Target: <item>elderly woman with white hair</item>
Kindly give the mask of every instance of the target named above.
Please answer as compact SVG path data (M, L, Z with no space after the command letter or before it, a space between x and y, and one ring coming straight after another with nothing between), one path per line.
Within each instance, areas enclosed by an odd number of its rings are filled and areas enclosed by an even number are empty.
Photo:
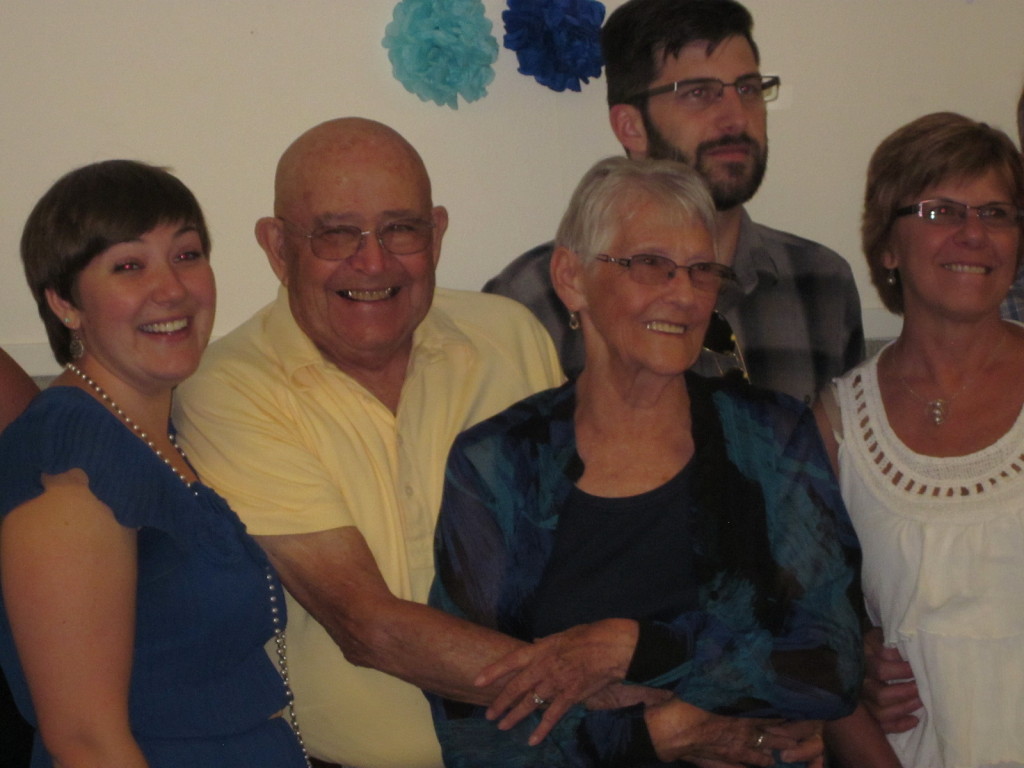
M431 604L531 643L502 660L483 659L480 685L504 679L505 689L488 709L430 697L447 766L644 766L682 760L705 766L821 764L820 721L844 716L853 710L861 664L856 573L860 553L811 413L801 402L735 381L703 378L687 370L696 362L720 288L733 271L715 258L715 209L699 175L681 163L617 158L600 161L582 178L560 226L552 262L552 280L584 340L587 364L577 380L527 399L460 435L450 455L436 541L437 573Z

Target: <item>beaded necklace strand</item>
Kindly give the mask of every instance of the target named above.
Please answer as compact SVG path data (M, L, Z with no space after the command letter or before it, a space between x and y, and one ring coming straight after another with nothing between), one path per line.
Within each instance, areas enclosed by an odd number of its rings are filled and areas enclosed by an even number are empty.
M139 427L105 391L105 390L74 363L68 362L65 368L76 375L93 390L103 403L111 409L121 420L125 424L169 467L182 483L191 488L190 481L173 464L149 438L148 434ZM169 432L168 437L172 445L187 465L187 458L184 452L177 443L175 436Z

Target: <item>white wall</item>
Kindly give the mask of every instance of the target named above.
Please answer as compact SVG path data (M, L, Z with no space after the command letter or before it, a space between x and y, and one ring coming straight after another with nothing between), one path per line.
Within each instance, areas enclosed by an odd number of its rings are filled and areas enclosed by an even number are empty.
M129 157L171 166L201 199L211 227L220 297L216 334L227 332L273 296L275 281L251 235L254 219L271 211L273 169L280 152L301 130L339 114L371 116L397 128L421 151L434 180L436 202L447 205L452 218L439 275L440 284L474 289L521 251L551 237L572 187L592 161L620 151L607 127L603 79L594 80L582 93L555 93L516 72L515 55L502 47L487 98L454 110L419 101L394 79L381 39L395 4L389 0L105 0L89 3L54 0L1 0L0 28L0 343L36 375L54 370L39 319L23 280L17 251L21 227L33 203L58 176L77 165L112 157ZM771 150L767 180L750 209L757 220L822 241L851 259L860 286L868 335L891 335L899 326L879 305L860 257L857 232L864 171L870 152L887 133L916 116L940 109L956 110L1014 132L1015 103L1024 75L1024 3L1019 0L749 0L765 72L783 76L783 96L769 111ZM484 0L500 44L503 0Z

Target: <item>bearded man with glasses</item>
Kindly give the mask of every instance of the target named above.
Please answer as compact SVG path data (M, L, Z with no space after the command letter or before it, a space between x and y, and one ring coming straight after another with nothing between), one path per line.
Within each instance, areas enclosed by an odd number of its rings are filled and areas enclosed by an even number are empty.
M717 348L722 341L737 361L742 347L747 372L753 384L781 391L809 402L823 385L864 359L864 344L859 296L849 266L839 255L817 243L752 222L743 207L761 186L767 162L766 103L778 97L780 77L761 74L750 13L734 0L629 0L612 13L601 32L611 128L630 158L674 159L694 167L709 185L717 211L717 248L721 259L735 271L738 279L721 294L705 346ZM583 347L552 287L548 268L553 248L550 242L521 255L483 288L525 303L551 332L567 375L575 378L582 367ZM705 353L695 370L712 376L721 372L724 358Z

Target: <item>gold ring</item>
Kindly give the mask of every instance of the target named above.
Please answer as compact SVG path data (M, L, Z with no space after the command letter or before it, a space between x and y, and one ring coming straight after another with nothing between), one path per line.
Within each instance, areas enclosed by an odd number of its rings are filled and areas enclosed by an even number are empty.
M538 707L543 707L548 704L547 700L541 697L535 692L532 695L533 704Z
M761 749L766 739L766 733L762 731L758 736L754 743L754 749Z

